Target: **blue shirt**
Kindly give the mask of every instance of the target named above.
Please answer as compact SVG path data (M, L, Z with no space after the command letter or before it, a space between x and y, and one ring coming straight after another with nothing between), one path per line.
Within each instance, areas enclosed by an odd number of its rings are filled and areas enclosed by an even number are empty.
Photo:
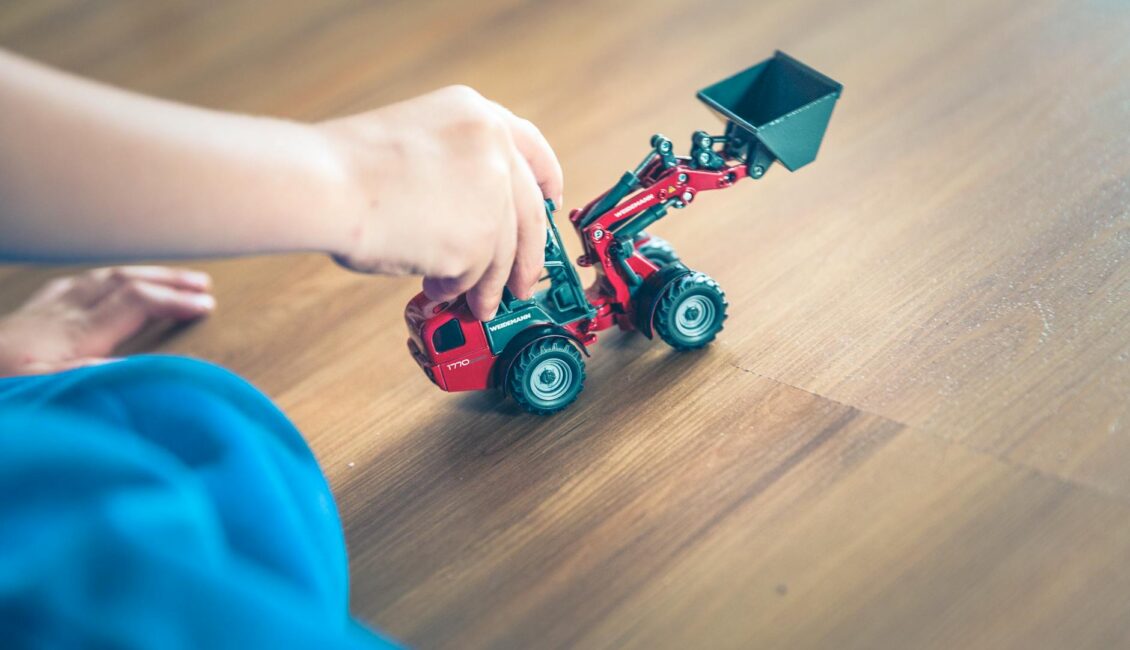
M241 378L215 365L178 357L144 356L58 374L0 379L0 638L6 646L59 647L81 646L197 648L393 647L349 617L347 560L341 526L328 485L302 436L269 399Z

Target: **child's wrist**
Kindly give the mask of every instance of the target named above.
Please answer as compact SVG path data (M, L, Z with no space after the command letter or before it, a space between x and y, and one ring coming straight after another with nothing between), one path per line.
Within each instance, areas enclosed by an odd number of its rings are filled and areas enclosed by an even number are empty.
M303 186L302 199L291 206L292 222L301 230L292 234L301 238L297 248L339 256L349 255L355 249L363 228L363 208L365 200L348 154L339 146L319 126L287 122L285 128L298 129L295 136L301 143Z
M385 136L374 136L373 132L380 126L371 122L367 124L367 138L363 140L339 124L331 122L314 126L320 138L324 156L322 176L328 189L326 217L335 221L334 239L327 252L343 261L374 257L377 247L376 216L380 204L379 189L386 174L388 162L385 147L376 143L385 141Z

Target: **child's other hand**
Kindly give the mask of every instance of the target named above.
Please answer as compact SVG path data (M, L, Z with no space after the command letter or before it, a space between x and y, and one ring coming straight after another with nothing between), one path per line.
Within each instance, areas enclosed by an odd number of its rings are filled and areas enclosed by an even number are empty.
M126 266L96 269L76 276L59 278L45 285L15 312L0 318L0 376L46 373L103 362L116 346L130 337L151 319L164 318L191 320L207 315L215 308L215 301L209 292L211 280L207 274L186 269L146 266Z
M561 204L562 172L555 154L537 128L469 88L454 86L360 115L320 124L335 150L342 153L352 179L348 210L356 215L354 242L337 256L342 263L357 270L395 274L416 273L424 276L424 291L434 300L449 300L465 292L474 315L485 320L495 313L505 285L521 298L530 296L544 266L545 227L543 195Z

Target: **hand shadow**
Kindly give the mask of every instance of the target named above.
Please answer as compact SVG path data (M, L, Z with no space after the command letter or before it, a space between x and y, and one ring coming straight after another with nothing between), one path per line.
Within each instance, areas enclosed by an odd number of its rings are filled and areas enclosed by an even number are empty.
M156 319L146 323L139 331L114 349L114 356L123 357L156 352L160 352L162 348L204 319L185 321L177 321L173 319Z

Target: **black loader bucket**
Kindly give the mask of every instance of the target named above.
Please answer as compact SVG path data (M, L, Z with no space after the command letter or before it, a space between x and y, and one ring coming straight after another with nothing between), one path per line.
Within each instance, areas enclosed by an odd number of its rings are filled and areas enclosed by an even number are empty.
M773 57L700 91L697 96L728 122L727 134L733 140L731 149L748 157L754 153L753 143L760 143L765 151L792 172L815 159L836 101L841 93L842 85L778 50Z

